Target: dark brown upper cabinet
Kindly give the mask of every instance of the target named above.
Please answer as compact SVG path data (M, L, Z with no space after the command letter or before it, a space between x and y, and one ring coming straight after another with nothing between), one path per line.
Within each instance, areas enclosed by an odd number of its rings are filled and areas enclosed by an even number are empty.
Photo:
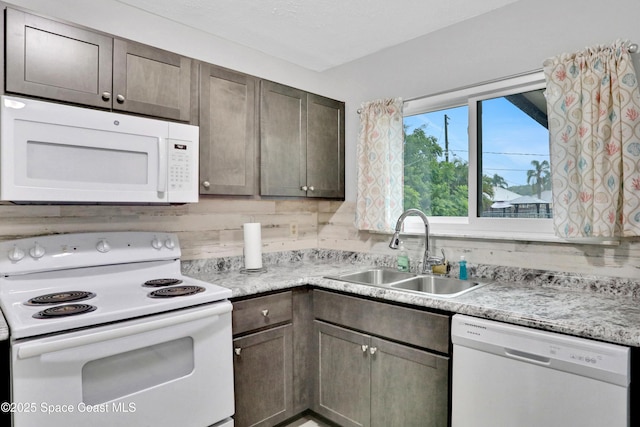
M258 193L258 175L257 92L258 78L208 64L200 64L200 105L199 109L200 141L200 194L237 195L253 195Z
M268 81L261 81L260 107L261 196L294 196L344 199L344 103L283 85Z
M190 122L191 80L192 60L170 52L129 41L117 39L95 32L13 9L6 8L6 92L14 93L101 108L181 121Z

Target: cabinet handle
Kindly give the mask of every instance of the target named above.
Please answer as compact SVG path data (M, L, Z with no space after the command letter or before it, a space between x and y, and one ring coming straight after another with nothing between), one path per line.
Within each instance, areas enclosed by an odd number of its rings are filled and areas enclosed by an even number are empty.
M241 348L238 347L234 349L234 353L238 356L242 355L241 354L242 348Z
M116 96L116 100L119 104L123 104L125 101L125 97L123 95L119 94Z
M261 312L264 317L268 317L269 313L269 310L267 309L262 310Z
M313 192L314 191L314 187L313 186L309 186L308 189L309 191Z
M209 189L210 187L210 182L208 181L204 181L203 180L202 185L205 189Z
M111 94L112 93L104 91L101 96L104 101L109 101L111 98Z
M301 190L306 191L308 191L308 187L305 185L301 187Z
M368 348L368 345L364 344L361 346L363 353L366 353Z
M371 355L373 355L377 352L377 348L375 347L371 347L369 350Z

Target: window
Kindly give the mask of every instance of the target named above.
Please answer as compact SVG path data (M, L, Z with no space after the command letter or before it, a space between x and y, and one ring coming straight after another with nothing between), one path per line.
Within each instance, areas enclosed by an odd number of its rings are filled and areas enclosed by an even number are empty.
M543 76L541 72L445 93L406 102L404 110L405 142L404 198L405 208L418 208L430 217L434 233L484 235L499 237L495 234L551 234L552 201L551 196L549 146Z
M404 155L404 208L418 208L429 216L468 216L468 210L468 132L468 106L460 106L411 116L405 116L404 121L405 132Z
M478 215L484 217L537 218L550 218L552 213L551 208L551 191L549 153L549 139L544 88L530 91L476 101L479 126L477 136L478 152L482 154L479 160L482 197L478 201Z

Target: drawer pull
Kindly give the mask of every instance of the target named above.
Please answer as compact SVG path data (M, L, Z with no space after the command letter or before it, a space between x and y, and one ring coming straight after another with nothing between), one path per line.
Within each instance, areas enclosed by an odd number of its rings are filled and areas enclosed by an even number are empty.
M238 356L240 356L242 350L243 349L238 347L234 349L234 353Z
M261 312L264 317L268 317L269 313L269 310L267 309L262 310Z
M368 348L368 345L364 344L361 347L363 352L366 353Z
M375 347L371 347L369 350L371 355L373 355L377 352L377 348Z

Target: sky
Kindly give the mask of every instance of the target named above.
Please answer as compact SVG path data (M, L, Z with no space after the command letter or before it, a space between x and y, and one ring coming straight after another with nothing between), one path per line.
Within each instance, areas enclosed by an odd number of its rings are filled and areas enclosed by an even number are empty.
M502 176L509 186L527 185L527 171L532 169L531 160L549 161L549 137L547 129L502 97L483 101L483 174L491 177L495 174ZM463 106L404 118L404 124L408 126L407 133L411 134L416 127L425 126L426 135L435 136L444 150L445 145L444 126L444 113L448 116L448 133L450 160L457 158L468 162L468 139L467 135L468 115L468 106Z

